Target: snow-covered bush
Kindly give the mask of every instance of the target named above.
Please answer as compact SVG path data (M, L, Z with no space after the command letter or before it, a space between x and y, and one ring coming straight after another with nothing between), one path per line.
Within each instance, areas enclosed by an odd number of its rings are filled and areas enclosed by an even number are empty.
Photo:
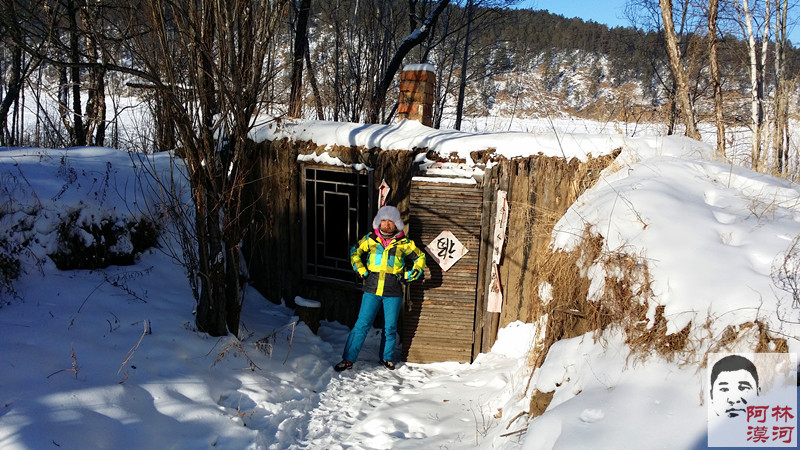
M157 245L158 227L152 222L143 218L137 221L112 217L107 217L96 220L80 220L84 217L81 211L76 211L69 214L59 226L57 251L48 255L60 270L102 268L112 265L129 265L134 263L137 255L146 249Z
M0 240L0 308L3 305L2 298L5 294L15 295L15 291L13 287L12 282L18 278L20 274L20 262L18 256L21 248L12 245L6 240Z
M13 281L19 274L42 268L51 259L60 270L103 268L112 265L132 265L142 251L158 245L158 236L165 225L158 214L150 214L151 210L158 211L158 199L142 186L149 181L138 172L146 160L132 160L129 153L107 148L82 148L60 149L20 148L0 151L0 294L9 292L14 296Z

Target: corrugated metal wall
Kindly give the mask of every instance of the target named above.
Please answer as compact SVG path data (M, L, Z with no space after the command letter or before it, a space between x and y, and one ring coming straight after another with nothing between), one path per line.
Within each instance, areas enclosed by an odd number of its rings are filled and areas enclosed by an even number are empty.
M445 273L429 254L424 280L420 283L412 283L408 302L402 313L402 327L403 359L410 362L426 363L445 361L471 362L473 357L473 338L480 246L483 188L472 184L448 183L413 180L411 185L409 235L422 249L436 238L442 231L448 230L468 249L467 253Z

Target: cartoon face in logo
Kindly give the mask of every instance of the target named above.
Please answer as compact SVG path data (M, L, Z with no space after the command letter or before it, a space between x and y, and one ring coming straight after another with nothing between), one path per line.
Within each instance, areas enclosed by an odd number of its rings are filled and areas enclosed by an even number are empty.
M759 393L758 374L754 364L746 358L738 355L730 355L721 359L714 365L711 375L711 389L710 394L713 410L717 416L733 418L746 415L747 407Z

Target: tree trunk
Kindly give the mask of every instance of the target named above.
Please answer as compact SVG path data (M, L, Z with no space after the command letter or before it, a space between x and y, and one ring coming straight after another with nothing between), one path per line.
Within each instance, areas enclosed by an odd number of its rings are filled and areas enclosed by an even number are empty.
M788 5L788 0L777 0L776 6L775 39L775 85L774 106L773 139L774 173L779 175L785 173L787 169L784 160L788 151L788 146L786 142L786 135L783 131L787 129L788 113L788 90L786 86L785 67L786 28Z
M307 51L307 33L308 21L310 10L310 0L300 0L299 8L297 11L297 20L296 24L291 77L291 87L289 103L289 111L288 116L292 118L299 118L302 113L302 82L304 55Z
M152 151L163 151L175 149L177 143L175 133L174 120L166 105L167 100L163 98L163 93L157 92L152 98L150 107L153 115L155 130L155 147Z
M768 61L769 38L771 19L771 0L765 0L765 16L762 35L760 60L759 65L758 90L758 95L759 111L760 115L759 120L759 145L763 145L761 142L765 133L769 132L766 121L765 114L766 105L765 92L766 75L765 73Z
M17 46L13 46L12 49L10 75L5 96L0 104L0 142L0 146L10 146L19 144L11 139L12 133L9 132L8 123L8 114L11 107L18 99L24 79L22 75L22 50Z
M242 288L239 277L240 273L239 265L240 261L239 246L237 241L226 240L225 244L226 248L226 266L225 270L226 278L225 284L226 288L225 298L226 296L226 313L227 329L231 332L238 336L239 326L242 307Z
M464 43L464 49L462 61L459 88L457 102L456 115L454 127L457 131L461 129L461 123L463 115L463 111L465 96L465 92L467 80L467 68L469 57L469 49L471 37L471 28L474 14L473 1L469 0L466 7L467 9L467 16L466 33Z
M760 96L761 90L761 76L762 68L758 57L754 31L752 26L753 16L752 12L749 7L748 0L743 0L744 25L747 37L747 47L750 61L749 68L750 81L751 125L751 156L753 169L758 170L760 165L761 157L761 136L763 125L763 107Z
M725 133L724 110L719 68L718 59L717 25L718 9L718 0L709 0L708 25L708 47L711 79L711 83L714 99L714 106L717 136L717 143L716 147L718 155L723 158L726 156L725 143Z
M58 108L60 117L68 135L71 137L74 135L72 124L69 119L69 115L68 104L70 92L69 85L69 81L67 67L64 66L59 68L59 95Z
M92 145L103 146L105 138L105 131L106 125L105 120L106 112L105 89L105 69L97 66L93 66L88 70L89 76L86 109L86 134ZM90 57L95 60L98 56L95 51L95 47L92 42L87 42Z
M341 100L343 96L341 92L342 87L341 64L338 58L333 62L334 68L334 74L333 93L334 97L333 102L333 121L338 123L339 119L341 106ZM338 20L334 25L334 55L340 55L341 53L342 42L340 26Z
M208 205L215 201L202 181L198 180L197 185L193 185L195 190L195 200L198 247L201 282L201 291L197 308L196 325L199 331L207 333L212 336L222 336L227 334L225 290L224 285L225 281L222 248L217 227L212 218L217 215L218 211Z
M83 28L87 35L85 41L88 58L91 65L88 71L89 76L88 85L86 112L86 131L87 139L94 145L103 146L105 142L106 122L106 112L105 77L107 72L104 64L97 66L97 62L105 62L106 55L101 53L97 36L101 33L101 22L100 18L101 8L96 4L88 4L82 10Z
M776 146L780 150L777 156L779 161L779 173L783 174L788 171L789 140L788 130L789 126L789 110L788 112L789 101L788 97L791 90L787 85L786 74L786 57L787 37L786 33L788 9L788 0L779 0L779 7L780 11L777 15L778 26L776 28L776 42L779 42L779 48L776 44L776 82L777 86L776 93L776 119L775 132L777 141Z
M69 46L70 54L69 58L72 65L70 72L70 78L72 93L72 115L73 119L72 124L72 145L85 146L87 142L86 135L83 123L82 113L80 68L78 64L80 61L79 32L77 18L78 8L72 0L67 3L67 10L70 27Z
M318 120L324 120L324 114L320 92L317 83L316 76L312 68L310 54L308 47L305 56L306 68L308 72L309 77L308 77L312 90L314 97L315 107Z
M672 15L672 0L659 0L664 27L666 45L671 67L677 86L677 95L680 105L686 129L686 135L697 140L702 139L697 128L695 116L689 93L688 78L686 71L681 60L681 53L679 48Z
M95 114L94 118L96 125L93 141L96 146L104 146L107 125L106 120L106 114L107 108L105 92L105 75L106 73L104 69L98 69L94 86L95 108Z
M194 30L194 39L191 43L192 59L197 65L196 81L201 119L199 130L199 138L190 151L196 161L193 170L196 174L192 188L198 190L197 198L202 201L202 207L197 209L198 221L202 221L205 232L197 234L199 253L206 252L205 264L200 263L201 276L207 279L208 284L202 292L196 322L198 329L213 336L222 336L228 333L226 318L225 268L221 227L223 214L220 196L219 179L219 171L214 134L214 120L219 111L214 73L215 57L207 49L215 49L214 40L218 25L212 9L197 10L199 28ZM227 49L221 48L220 53ZM232 330L235 334L239 330Z

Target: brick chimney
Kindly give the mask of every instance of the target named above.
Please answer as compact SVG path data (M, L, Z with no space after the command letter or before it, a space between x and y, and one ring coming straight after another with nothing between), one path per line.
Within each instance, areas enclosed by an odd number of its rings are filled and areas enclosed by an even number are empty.
M401 76L398 115L399 120L407 119L420 121L423 125L432 126L432 118L434 97L435 79L434 66L431 64L412 64L404 67Z

